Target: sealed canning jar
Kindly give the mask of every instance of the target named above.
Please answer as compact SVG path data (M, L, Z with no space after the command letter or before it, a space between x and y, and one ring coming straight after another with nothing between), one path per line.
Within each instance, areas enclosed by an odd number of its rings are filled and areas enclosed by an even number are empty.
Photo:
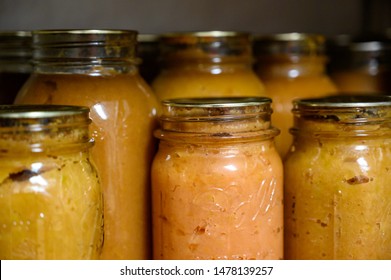
M283 255L283 217L282 162L274 146L273 138L278 134L278 130L270 125L270 98L202 98L200 99L177 99L164 101L161 122L161 129L156 131L156 135L160 140L159 150L154 160L152 170L152 182L154 259L281 259Z
M293 146L285 161L285 193L284 197L285 209L285 258L290 259L391 259L391 201L391 190L391 97L383 96L347 96L343 95L326 98L297 100L294 104L295 125L292 131L294 138Z
M222 31L205 31L205 32L161 34L160 39L160 46L161 66L160 73L153 82L152 86L159 99L207 97L250 96L260 96L265 95L264 87L261 81L255 74L252 68L252 47L249 33Z
M377 40L363 40L347 39L347 42L339 42L337 37L334 42L331 42L329 48L330 58L329 69L330 77L342 92L353 94L365 94L369 92L376 94L389 94L391 91L391 42L381 41L380 38Z
M90 107L91 127L96 144L92 151L92 156L100 173L104 195L105 238L102 259L144 259L150 257L150 204L149 200L150 182L150 167L156 144L153 137L156 121L157 101L150 88L138 73L136 54L137 31L127 30L44 30L33 32L34 49L33 53L34 71L16 98L17 104L58 104L81 105Z
M27 31L4 31L0 33L0 104L12 104L18 92L30 75L32 70L31 59L32 54L31 37L31 32Z
M292 101L297 98L301 98L318 97L335 93L338 90L326 73L326 58L324 52L324 36L317 34L293 33L284 33L272 35L255 36L253 41L254 47L254 55L256 59L255 66L255 71L264 83L268 96L273 99L273 110L272 121L275 126L281 130L281 134L276 139L276 147L282 157L286 155L292 142L292 137L289 132L289 128L293 125L293 117L291 112L292 106Z
M103 241L103 207L101 187L97 173L90 161L90 149L93 143L89 136L89 111L87 107L47 105L43 106L32 106L2 105L0 111L0 259L99 259Z

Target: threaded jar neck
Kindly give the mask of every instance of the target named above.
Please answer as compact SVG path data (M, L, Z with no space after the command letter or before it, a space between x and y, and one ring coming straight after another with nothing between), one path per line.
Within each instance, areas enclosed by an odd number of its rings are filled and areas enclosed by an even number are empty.
M238 97L236 98L202 98L180 99L165 100L162 104L162 114L160 118L161 128L155 135L159 138L164 139L168 138L183 137L196 141L213 141L213 137L222 140L234 140L257 139L262 138L267 139L275 136L280 132L271 125L271 99L264 97Z
M115 73L126 73L135 70L138 60L136 55L137 35L137 31L129 30L38 30L32 32L33 44L33 57L34 71L37 73L57 73L80 74L86 74L95 76L108 75Z
M205 31L203 32L182 32L163 34L159 37L160 59L164 66L168 66L179 65L185 63L208 63L213 64L236 63L252 64L252 47L250 34L245 32L223 31Z
M282 56L280 55L285 55L288 57L313 56L323 56L325 51L325 36L318 34L294 33L282 33L278 34L253 36L253 52L256 57L267 57L275 55Z
M89 125L91 121L89 117L89 107L73 106L51 105L4 105L0 107L0 154L4 155L21 151L34 152L43 152L49 150L68 149L72 148L81 149L85 149L93 144L89 136Z
M293 101L294 126L291 130L292 134L301 133L309 133L331 137L346 136L365 136L387 134L391 134L391 96L385 96L365 94L361 95L345 95L341 93L340 95L313 99L299 99Z
M4 31L0 33L0 72L17 73L30 73L32 70L31 57L32 59L32 36L30 31Z

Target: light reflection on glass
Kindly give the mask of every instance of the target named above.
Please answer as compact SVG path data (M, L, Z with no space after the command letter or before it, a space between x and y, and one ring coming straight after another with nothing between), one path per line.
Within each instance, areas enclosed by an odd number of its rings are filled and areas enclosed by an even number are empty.
M33 191L41 192L43 191L41 187L42 186L48 186L48 184L46 180L40 175L38 175L30 178L29 180L31 184L37 185L39 186L32 186L31 189L35 190Z
M215 68L211 70L211 73L214 74L221 74L222 72L223 71L219 68Z
M288 75L289 77L294 78L298 77L299 75L299 71L295 69L291 69L293 70L289 70Z
M367 161L362 157L361 157L357 159L357 163L358 163L362 171L368 171L369 169L369 167Z
M231 164L224 166L224 168L230 171L237 171L237 167L235 165Z
M31 166L31 170L36 173L38 173L41 168L42 168L43 164L41 163L32 163Z
M108 119L106 112L104 111L104 107L100 104L95 104L93 107L94 109L101 119L106 120Z

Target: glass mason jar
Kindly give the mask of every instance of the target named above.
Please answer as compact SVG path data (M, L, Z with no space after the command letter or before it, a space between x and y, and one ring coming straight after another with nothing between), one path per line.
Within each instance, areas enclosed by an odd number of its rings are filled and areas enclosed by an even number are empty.
M90 149L93 143L89 136L89 111L87 107L67 106L33 106L1 105L0 110L0 215L0 259L99 259L103 241L103 207L101 187L96 170L90 161Z
M152 190L154 255L156 259L283 259L283 218L282 161L275 148L273 139L278 134L278 130L270 125L270 98L212 98L176 99L163 101L163 112L161 118L161 129L154 134L160 139L160 145L152 167Z
M391 96L347 96L343 95L326 98L296 100L294 104L295 125L292 129L294 140L293 146L284 163L285 241L285 258L290 259L391 259L391 211L389 198L391 194Z
M355 41L346 37L345 42L339 42L337 37L336 41L329 44L330 61L328 71L331 78L341 91L352 94L365 94L369 93L376 94L391 94L391 42L381 41Z
M276 139L276 147L282 157L284 158L293 140L289 132L289 128L293 126L292 101L297 98L301 98L318 97L333 94L337 92L337 88L326 73L326 58L324 54L324 43L325 39L322 35L316 34L292 33L283 33L274 35L254 36L253 40L254 48L254 56L256 60L254 67L257 74L264 83L268 96L273 99L273 110L272 121L275 126L281 130L281 134Z
M161 72L153 81L152 86L159 99L206 97L255 96L261 96L265 95L264 86L260 80L255 74L252 68L252 48L250 35L246 33L223 31L207 31L203 32L161 34L160 39Z
M150 167L156 146L152 131L156 128L157 100L151 89L138 73L136 53L137 32L129 30L46 30L33 32L34 50L33 54L34 72L16 98L17 104L64 104L89 106L92 120L91 130L96 143L92 151L92 157L96 164L101 178L104 196L105 239L102 256L103 259L145 259L151 257L150 208Z
M31 37L31 32L27 31L4 31L0 33L0 104L5 105L13 104L15 98L18 92L30 75L32 71L32 66L30 62L32 54Z

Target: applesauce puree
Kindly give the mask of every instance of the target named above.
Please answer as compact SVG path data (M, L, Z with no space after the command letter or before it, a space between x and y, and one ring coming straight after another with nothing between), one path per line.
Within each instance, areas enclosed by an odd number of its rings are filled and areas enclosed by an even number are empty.
M215 114L216 107L207 112L216 118L215 122L211 116L209 121L185 121L186 117L181 121L176 122L163 114L162 130L156 131L156 136L160 138L159 151L155 157L152 169L154 248L154 259L283 259L283 245L282 164L271 137L276 132L270 128L270 122L256 118L233 121L222 121L219 117L223 118L231 115L247 116L255 113L236 111L232 108L223 108ZM195 115L202 113L196 108L183 108L196 119ZM175 107L173 115L188 114Z
M24 260L65 259L99 259L103 242L103 205L101 188L96 170L91 163L89 153L92 143L88 134L88 108L65 106L0 106L0 230L0 259Z
M391 259L390 247L391 242L390 203L386 198L391 196L390 184L391 180L391 136L389 124L391 98L387 97L352 97L343 107L339 107L342 99L311 100L320 108L305 107L306 103L300 105L305 109L295 110L294 149L289 153L285 162L285 253L286 259ZM384 102L381 106L377 104L370 106L376 102Z
M131 74L118 74L109 76L67 75L33 74L16 99L16 103L23 104L80 104L90 107L91 111L90 116L92 118L91 131L96 142L95 146L92 150L92 157L98 169L104 189L104 203L105 237L102 258L115 259L144 259L149 257L150 248L149 207L149 164L154 152L154 145L152 141L152 131L155 127L156 102L149 88L139 76Z
M252 68L252 48L249 35L248 33L232 32L210 31L211 32L177 33L164 34L159 37L161 48L160 56L163 63L158 76L152 81L152 86L156 94L160 100L175 98L206 97L266 96L264 85L254 72Z

